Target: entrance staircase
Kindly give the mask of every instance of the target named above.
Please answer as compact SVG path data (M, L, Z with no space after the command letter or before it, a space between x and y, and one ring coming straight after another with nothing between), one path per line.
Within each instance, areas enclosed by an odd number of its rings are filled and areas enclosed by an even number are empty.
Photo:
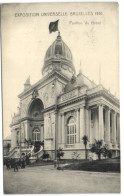
M27 156L25 155L29 155L34 151L34 147L35 146L31 145L28 147L21 147L21 150L19 146L16 147L10 150L6 155L6 157L11 158L20 158L20 151L22 155Z
M34 163L35 162L40 158L43 156L44 151L43 150L43 146L40 146L40 147L39 151L35 153L34 150L31 154L31 157L29 159L30 163Z
M39 151L35 153L34 149L34 145L30 145L29 147L21 147L21 150L20 147L16 147L9 151L5 157L8 158L20 158L20 151L21 153L23 158L27 157L26 156L30 157L29 160L31 163L37 162L35 161L42 157L43 153L43 146L40 146L40 147Z

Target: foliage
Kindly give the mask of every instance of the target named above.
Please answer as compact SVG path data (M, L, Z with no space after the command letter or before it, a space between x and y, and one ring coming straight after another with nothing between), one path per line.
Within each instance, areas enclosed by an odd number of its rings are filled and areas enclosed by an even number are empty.
M44 152L43 157L43 159L48 159L50 157L48 153Z
M110 150L106 147L104 147L103 156L105 157L112 158L112 150Z
M62 147L61 149L60 147L57 151L57 159L58 157L60 161L61 157L63 157L64 155L64 153Z
M103 155L106 159L107 157L110 158L112 157L112 151L108 149L109 148L105 145L104 147L103 144L102 140L95 140L95 142L92 146L90 150L92 152L97 154L98 156L99 161L101 159L101 155Z
M99 161L101 158L101 154L103 153L103 149L102 144L103 144L102 140L95 140L95 142L92 146L90 150L92 152L97 154L98 156Z
M88 142L88 138L85 134L82 139L83 141L84 146L85 144L85 149L86 147Z
M76 152L73 152L72 157L72 159L77 159L79 156L80 155Z
M85 157L87 160L87 151L86 147L87 149L88 138L85 134L82 139L83 143L85 146Z
M112 151L110 150L108 150L107 154L108 158L112 158Z

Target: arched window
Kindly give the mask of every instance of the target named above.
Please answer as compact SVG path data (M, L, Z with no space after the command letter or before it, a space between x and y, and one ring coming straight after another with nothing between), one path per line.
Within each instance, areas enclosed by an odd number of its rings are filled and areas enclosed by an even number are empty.
M72 117L71 117L68 122L67 127L67 144L75 144L76 142L76 126L75 119Z
M32 133L32 140L35 141L40 141L40 133L39 129L34 129Z

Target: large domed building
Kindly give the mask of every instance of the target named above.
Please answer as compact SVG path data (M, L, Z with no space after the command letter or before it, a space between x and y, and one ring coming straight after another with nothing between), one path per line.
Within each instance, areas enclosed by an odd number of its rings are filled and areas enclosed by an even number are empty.
M42 157L43 152L48 153L51 159L56 159L56 153L57 149L62 148L64 152L64 159L68 159L73 158L74 152L78 153L78 158L85 158L85 147L82 141L83 136L86 135L88 139L87 149L90 149L95 140L103 140L103 143L109 147L113 152L113 156L118 156L120 145L120 131L119 100L100 84L98 85L82 74L81 69L76 77L75 72L75 68L71 51L61 38L60 34L59 32L57 38L47 50L45 56L42 71L43 78L33 85L30 84L30 78L27 79L24 85L24 91L19 95L20 103L19 112L13 116L11 127L11 136L12 140L11 145L12 150L9 156L16 156L23 151L23 154L31 151L30 148L32 149L32 159L37 157ZM41 142L45 144L39 150L36 157L32 147L36 142ZM17 150L20 149L20 152Z

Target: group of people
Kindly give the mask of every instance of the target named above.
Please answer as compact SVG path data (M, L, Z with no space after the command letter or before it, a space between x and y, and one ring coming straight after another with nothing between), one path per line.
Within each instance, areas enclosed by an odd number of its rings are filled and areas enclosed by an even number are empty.
M23 159L19 158L7 158L5 161L6 168L9 169L14 168L14 173L16 170L17 172L19 168L25 168L26 164L26 163L25 159L21 158Z

